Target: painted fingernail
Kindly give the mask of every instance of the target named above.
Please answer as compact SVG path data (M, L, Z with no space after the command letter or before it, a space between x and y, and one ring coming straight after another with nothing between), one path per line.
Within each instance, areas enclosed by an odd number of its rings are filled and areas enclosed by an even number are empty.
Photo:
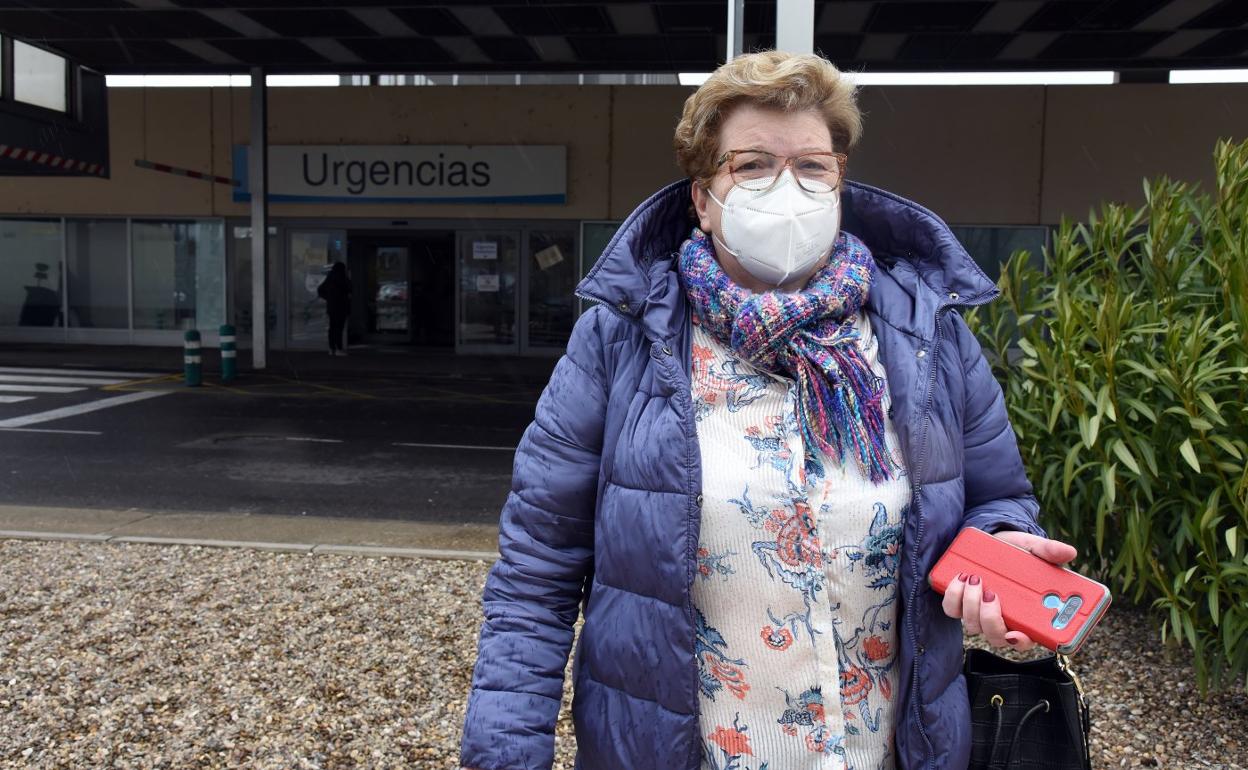
M1007 637L1006 642L1011 645L1016 645L1018 644L1018 640L1013 638L1008 638Z
M974 585L979 585L981 581L979 575L971 575L967 581L969 585L976 586Z
M996 597L995 593L990 590L985 589L982 596L982 602L990 603L994 601Z
M958 573L958 574L955 579L958 581L963 581L967 578L966 577L965 573Z

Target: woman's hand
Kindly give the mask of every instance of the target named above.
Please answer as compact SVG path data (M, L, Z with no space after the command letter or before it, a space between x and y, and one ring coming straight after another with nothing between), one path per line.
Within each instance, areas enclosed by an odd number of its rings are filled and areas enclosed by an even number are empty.
M965 630L972 635L982 634L993 647L1008 646L1018 650L1026 650L1035 646L1035 642L1022 632L1008 630L1003 619L1000 601L990 586L985 584L981 575L963 574L952 581L945 592L942 607L948 617L962 620ZM1077 550L1069 544L1018 531L1003 531L995 534L998 539L1028 551L1056 565L1066 564L1077 556Z

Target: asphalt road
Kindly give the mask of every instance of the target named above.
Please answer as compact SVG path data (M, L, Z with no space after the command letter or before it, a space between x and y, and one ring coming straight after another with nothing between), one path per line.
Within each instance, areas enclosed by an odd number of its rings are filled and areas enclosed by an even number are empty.
M323 376L309 380L245 377L228 388L212 384L191 390L172 377L142 378L0 366L0 501L17 505L358 517L444 522L494 523L509 489L513 449L532 416L539 386L483 380L384 376Z

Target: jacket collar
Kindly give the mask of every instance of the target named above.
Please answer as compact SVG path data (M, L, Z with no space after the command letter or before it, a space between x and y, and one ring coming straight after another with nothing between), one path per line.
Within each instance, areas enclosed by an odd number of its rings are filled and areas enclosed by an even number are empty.
M868 305L888 324L926 339L931 336L936 310L949 305L980 305L992 300L999 292L940 218L925 208L892 193L848 180L842 192L843 228L861 238L874 255L880 268ZM606 304L618 314L640 323L651 339L673 340L685 323L685 304L672 259L692 230L690 182L685 180L661 188L628 216L577 290L579 296Z

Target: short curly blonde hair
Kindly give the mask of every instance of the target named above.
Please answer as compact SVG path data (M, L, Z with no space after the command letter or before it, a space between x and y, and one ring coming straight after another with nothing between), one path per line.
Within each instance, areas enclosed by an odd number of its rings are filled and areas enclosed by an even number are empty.
M857 143L862 131L861 114L857 105L855 85L830 62L813 54L798 55L777 51L764 51L740 56L720 66L700 88L686 100L681 118L676 128L674 140L678 164L692 180L704 183L714 175L720 128L733 108L744 103L785 111L816 110L826 120L836 152L847 152Z

